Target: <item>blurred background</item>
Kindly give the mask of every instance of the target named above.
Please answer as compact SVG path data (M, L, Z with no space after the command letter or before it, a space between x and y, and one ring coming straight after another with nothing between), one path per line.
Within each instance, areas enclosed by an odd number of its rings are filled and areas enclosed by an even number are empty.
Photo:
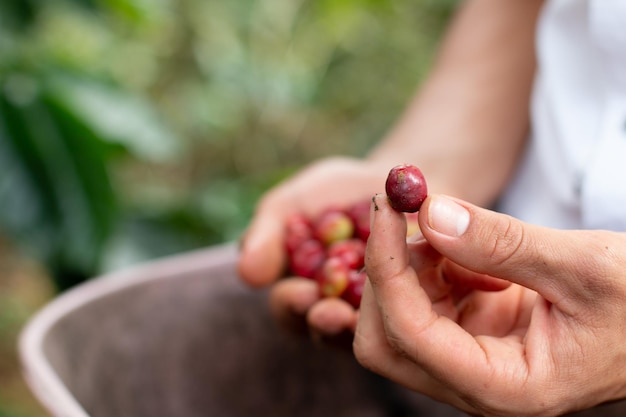
M103 272L155 258L237 239L249 220L256 201L264 191L312 160L332 154L363 156L395 120L427 72L442 31L458 1L454 0L4 0L0 2L0 417L45 416L22 382L15 350L16 337L29 316L58 293Z

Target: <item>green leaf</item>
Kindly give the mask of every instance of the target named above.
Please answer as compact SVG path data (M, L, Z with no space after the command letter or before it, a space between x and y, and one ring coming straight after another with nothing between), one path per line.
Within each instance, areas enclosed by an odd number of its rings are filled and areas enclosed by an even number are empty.
M8 202L4 210L0 211L0 223L19 243L42 259L50 269L60 289L64 289L85 279L97 271L102 249L114 226L117 213L115 197L106 168L107 150L105 146L78 117L59 106L55 97L47 92L38 93L31 101L15 102L5 95L0 95L0 146L4 153L0 174L3 179L0 183L0 201Z
M150 105L132 93L101 82L82 77L77 77L57 74L50 77L50 83L59 107L64 107L67 112L75 114L77 119L83 120L92 129L99 138L114 143L122 145L139 158L144 160L159 162L170 161L180 156L182 149L182 141L172 132L165 125Z
M4 208L0 211L0 225L17 240L21 242L29 242L30 247L39 257L48 258L53 246L52 242L57 231L56 225L59 221L60 213L50 180L46 174L44 165L38 152L35 148L26 129L26 124L20 109L4 95L0 95L0 163L0 199Z

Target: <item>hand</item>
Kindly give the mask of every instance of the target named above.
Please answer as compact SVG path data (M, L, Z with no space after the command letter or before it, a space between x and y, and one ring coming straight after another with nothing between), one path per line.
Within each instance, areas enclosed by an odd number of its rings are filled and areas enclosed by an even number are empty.
M425 240L410 244L406 243L404 217L390 208L384 195L378 195L374 201L376 208L367 250L366 265L369 279L363 297L354 342L356 358L366 367L412 389L476 414L501 416L554 415L585 408L626 396L626 238L625 234L602 231L561 231L526 224L508 216L482 209L465 202L438 195L431 195L420 209L419 222ZM478 282L487 289L498 287L499 278L515 283L496 292L488 292L470 289ZM469 290L458 291L465 283Z
M260 202L254 217L243 239L238 267L241 278L251 286L265 286L273 284L270 301L276 317L284 324L305 330L313 329L322 337L340 334L346 331L353 332L356 325L356 312L348 303L337 299L320 299L317 284L308 279L294 277L278 281L285 272L286 259L284 237L284 223L291 213L301 212L313 216L329 206L346 206L359 201L370 199L384 182L389 168L388 164L344 158L330 158L318 162L278 186L265 195Z

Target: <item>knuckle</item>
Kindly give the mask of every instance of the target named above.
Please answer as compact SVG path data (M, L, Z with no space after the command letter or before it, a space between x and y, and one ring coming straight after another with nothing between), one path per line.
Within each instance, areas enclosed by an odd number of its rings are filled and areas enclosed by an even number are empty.
M608 261L605 247L608 249L605 238L605 233L598 231L590 231L584 233L583 240L581 243L585 248L585 256L570 260L575 263L578 274L581 278L592 277L599 275L604 275L605 265Z
M369 338L357 331L353 340L353 350L356 360L365 368L375 372L379 371L379 362L378 353L380 350L379 343L373 343L372 338Z
M526 256L529 249L529 245L527 245L524 227L522 223L508 216L503 216L498 221L490 232L489 240L491 243L488 257L492 264L498 265L514 263Z
M385 364L388 364L396 358L401 357L407 358L406 352L402 349L402 339L393 337L388 334L366 335L361 332L356 331L353 341L353 353L358 363L365 368L380 374L386 374Z
M396 336L392 334L387 334L387 343L395 355L413 361L414 359L409 353L406 348L406 343L403 337Z
M585 248L585 254L572 260L575 264L579 281L582 285L581 292L589 298L606 301L612 299L622 301L626 296L626 292L622 280L622 272L626 266L626 255L623 250L626 246L626 235L597 230L581 232L582 241L577 246Z

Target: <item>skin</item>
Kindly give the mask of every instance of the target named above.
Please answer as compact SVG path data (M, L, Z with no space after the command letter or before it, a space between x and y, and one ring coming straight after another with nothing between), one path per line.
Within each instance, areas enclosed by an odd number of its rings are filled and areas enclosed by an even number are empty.
M419 212L419 224L424 237L408 244L405 238L406 222L403 216L391 209L385 196L377 195L374 202L375 207L366 257L368 280L364 293L354 340L354 354L364 366L414 390L451 404L470 413L487 416L554 416L624 397L626 393L626 318L624 269L626 265L626 234L606 231L563 231L526 224L509 216L483 209L464 201L440 195L430 195ZM448 227L461 217L464 228ZM492 286L491 291L476 290L479 279L484 287ZM446 208L450 205L467 214L462 216ZM500 279L513 284L506 287Z
M292 329L314 334L314 338L333 343L352 335L354 354L364 366L412 389L474 414L499 416L556 415L626 396L625 298L626 238L623 234L604 231L563 231L528 225L510 217L480 208L490 206L502 191L515 168L527 136L529 122L528 107L535 65L533 44L536 21L542 2L534 0L471 0L464 3L450 26L431 74L395 126L366 159L330 158L315 163L264 195L242 242L238 273L250 286L271 286L271 308L279 321ZM383 195L377 195L372 211L372 228L366 260L368 280L359 312L339 299L320 299L313 281L295 277L280 279L285 265L283 225L290 212L303 212L312 216L330 205L348 205L380 193L389 169L401 163L414 163L424 172L431 194L418 214L422 234L406 239L406 221L389 207ZM445 226L436 215L450 200L468 214L466 227L445 228L449 235L432 226ZM444 211L450 221L459 210Z

